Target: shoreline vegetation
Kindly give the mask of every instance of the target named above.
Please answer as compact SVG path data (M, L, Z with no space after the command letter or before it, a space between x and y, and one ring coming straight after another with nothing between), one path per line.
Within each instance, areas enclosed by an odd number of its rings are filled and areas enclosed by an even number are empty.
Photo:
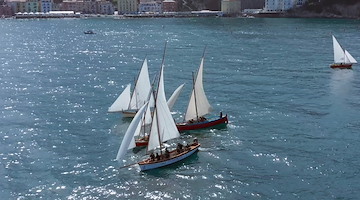
M359 0L347 0L343 1L335 0L309 0L301 7L295 8L290 10L283 14L283 17L287 17L310 18L334 18L355 19L360 19L360 4Z

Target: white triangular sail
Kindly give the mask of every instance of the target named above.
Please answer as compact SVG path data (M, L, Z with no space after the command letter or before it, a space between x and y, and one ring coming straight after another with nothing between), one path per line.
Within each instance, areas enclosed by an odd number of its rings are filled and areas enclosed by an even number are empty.
M146 110L143 114L141 121L138 125L137 130L135 132L135 136L140 136L141 134L142 133L144 133L144 134L141 135L144 135L145 137L145 130L144 130L146 126L150 125L152 121L152 119L150 105L148 105Z
M137 113L130 124L125 134L119 149L116 158L116 160L120 161L120 160L125 154L128 149L131 149L135 147L136 146L134 136L135 132L137 129L138 125L141 121L141 119L146 108L148 104L144 104Z
M352 57L352 56L346 49L345 52L345 56L348 58L346 59L350 61L348 62L354 64L357 63L356 59Z
M147 59L145 57L143 64L136 81L135 86L130 102L128 109L139 109L146 101L147 103L149 91L151 90L151 86L150 81L148 69ZM151 107L153 103L153 97L152 95L150 102L149 103Z
M189 103L185 117L186 122L187 121L192 119L196 119L198 117L204 116L212 111L212 108L208 101L207 96L206 98L205 92L203 86L203 73L204 57L202 57L201 61L195 82L194 83L193 89Z
M150 134L148 143L147 150L150 151L160 146L160 141L158 133L158 129L157 124L158 124L157 115L157 111L155 110L153 114L153 119Z
M156 96L154 109L153 120L151 128L149 141L148 146L148 151L152 150L158 147L161 143L180 136L179 132L173 119L166 101L164 86L164 80L163 71L164 65L161 66L160 74L157 93Z
M168 100L167 103L170 111L171 111L180 94L185 84L180 85L177 89L176 89Z
M128 84L126 88L124 90L110 107L109 106L108 112L119 112L128 109L129 104L130 100L130 92L131 84Z
M337 40L334 36L332 36L333 42L334 58L334 63L344 63L345 61L345 53L343 49Z

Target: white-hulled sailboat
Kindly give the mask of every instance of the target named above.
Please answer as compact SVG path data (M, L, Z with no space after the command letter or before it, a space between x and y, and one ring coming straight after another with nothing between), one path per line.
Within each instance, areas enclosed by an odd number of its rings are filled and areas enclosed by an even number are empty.
M178 144L178 148L171 151L165 150L163 148L163 143L169 140L180 137L179 132L173 119L166 101L164 86L164 79L163 75L164 61L163 61L160 72L158 86L155 97L155 101L150 133L149 140L147 148L147 152L152 152L150 157L138 163L142 172L143 171L163 167L180 161L188 157L198 151L200 145L196 140L190 145L183 146ZM141 120L147 108L141 108L141 112L137 113L130 125L128 129L121 145L116 159L120 160L121 158L128 149L136 146L135 143L134 136L142 124ZM153 151L157 151L155 156Z
M342 47L337 40L333 34L332 36L333 41L334 59L334 63L330 65L331 68L350 69L352 68L352 65L357 63L357 62L349 52L343 48Z
M135 82L135 86L132 95L131 94L130 89L131 85L129 84L110 107L107 112L121 112L124 117L134 117L136 113L142 105L144 105L147 100L148 102L148 95L151 90L150 77L149 79L148 65L146 57L143 62L142 67ZM152 93L149 102L151 108L153 105L154 99Z
M220 117L217 119L209 121L204 116L212 111L212 108L206 96L203 85L203 69L204 65L205 53L206 48L205 48L198 71L195 81L193 76L193 88L185 116L185 122L177 123L177 127L179 131L186 131L199 129L215 127L224 126L228 123L227 115L223 116L220 112Z

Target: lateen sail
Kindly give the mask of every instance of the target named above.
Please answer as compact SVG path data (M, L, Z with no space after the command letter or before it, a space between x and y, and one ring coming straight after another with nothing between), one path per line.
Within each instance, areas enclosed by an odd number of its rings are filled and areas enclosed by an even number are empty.
M353 58L350 53L346 50L345 51L345 55L349 61L349 63L355 64L356 63L357 63L356 59Z
M125 154L127 150L135 147L136 146L135 143L134 135L136 130L137 130L138 125L141 121L141 119L146 108L148 104L147 103L143 105L137 113L130 124L125 134L120 147L117 154L116 160L120 161L120 160Z
M120 111L128 109L128 107L130 100L130 92L131 84L128 84L126 88L124 90L110 107L108 110L108 112L120 112Z
M173 106L174 106L174 105L182 90L185 84L183 84L179 86L173 93L167 102L170 112L171 111Z
M148 150L152 150L161 145L159 144L171 139L179 137L180 135L173 119L166 101L165 93L164 88L164 82L163 71L164 65L162 65L160 72L158 87L155 103L152 126L151 127L150 136L148 146Z
M194 86L189 103L185 117L186 122L187 121L192 119L196 119L198 117L204 116L212 111L212 107L209 103L204 91L203 84L203 73L204 57L202 57L200 66L197 75L194 85Z
M147 59L145 57L143 64L136 81L134 90L131 99L128 109L138 109L147 102L148 98L149 91L151 90L151 86L150 81L148 69ZM149 103L151 107L153 103L153 96L151 96Z
M345 61L345 53L343 49L334 36L332 36L333 40L334 57L334 63L344 63Z

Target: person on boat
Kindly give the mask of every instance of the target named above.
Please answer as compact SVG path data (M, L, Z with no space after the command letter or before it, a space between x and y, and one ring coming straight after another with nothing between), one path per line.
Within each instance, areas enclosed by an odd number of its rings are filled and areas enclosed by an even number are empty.
M165 148L165 158L169 158L170 156L170 154L167 148Z
M190 124L195 122L194 121L192 118L190 121L189 119L189 122Z
M183 151L183 145L180 143L178 143L177 146L177 152L180 153Z
M143 140L148 141L149 139L149 135L145 135L143 139Z
M155 159L155 157L154 153L152 153L151 152L150 157L153 162Z
M194 138L193 143L193 145L197 145L198 143L198 139L196 138Z
M160 157L158 153L156 153L156 160L160 160Z
M222 118L222 112L220 112L220 118Z

